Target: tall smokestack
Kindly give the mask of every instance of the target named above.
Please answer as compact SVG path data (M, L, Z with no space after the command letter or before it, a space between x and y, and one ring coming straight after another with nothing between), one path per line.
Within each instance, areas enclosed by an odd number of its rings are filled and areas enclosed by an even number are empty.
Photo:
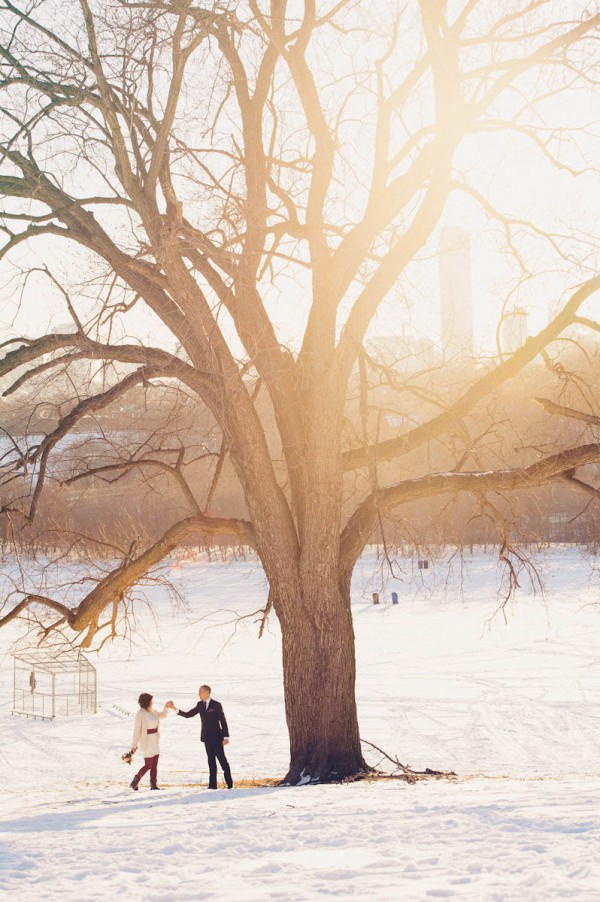
M441 337L444 356L448 359L473 358L473 323L470 239L468 233L460 227L442 227L439 250L440 300L441 312Z

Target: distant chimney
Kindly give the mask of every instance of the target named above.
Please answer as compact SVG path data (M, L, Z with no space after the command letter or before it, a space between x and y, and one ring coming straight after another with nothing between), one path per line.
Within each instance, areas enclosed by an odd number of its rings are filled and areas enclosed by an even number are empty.
M440 301L441 315L441 336L443 353L447 359L473 358L473 325L470 239L468 233L460 227L442 227L439 248Z

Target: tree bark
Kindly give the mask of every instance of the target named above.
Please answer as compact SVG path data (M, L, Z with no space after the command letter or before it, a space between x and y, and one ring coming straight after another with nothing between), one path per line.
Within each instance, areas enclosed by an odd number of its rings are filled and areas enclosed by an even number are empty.
M356 707L355 692L356 667L354 633L351 613L349 588L318 589L316 584L303 589L301 598L281 620L282 632L285 707L290 740L290 766L284 782L295 784L299 782L334 782L369 770L362 756Z

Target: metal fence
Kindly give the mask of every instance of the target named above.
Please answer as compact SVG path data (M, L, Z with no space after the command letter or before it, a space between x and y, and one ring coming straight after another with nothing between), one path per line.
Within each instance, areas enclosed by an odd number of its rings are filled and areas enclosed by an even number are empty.
M83 654L69 648L67 651L41 651L36 649L13 654L14 674L13 713L36 718L51 719L58 716L66 716L97 712L97 688L96 671Z

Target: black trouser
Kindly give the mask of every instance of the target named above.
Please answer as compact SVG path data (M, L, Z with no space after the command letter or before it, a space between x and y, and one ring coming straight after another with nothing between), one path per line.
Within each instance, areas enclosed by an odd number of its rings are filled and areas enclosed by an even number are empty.
M209 788L217 789L217 774L216 761L218 761L222 768L225 781L228 787L232 787L232 780L230 767L225 754L222 739L204 740L209 769Z

